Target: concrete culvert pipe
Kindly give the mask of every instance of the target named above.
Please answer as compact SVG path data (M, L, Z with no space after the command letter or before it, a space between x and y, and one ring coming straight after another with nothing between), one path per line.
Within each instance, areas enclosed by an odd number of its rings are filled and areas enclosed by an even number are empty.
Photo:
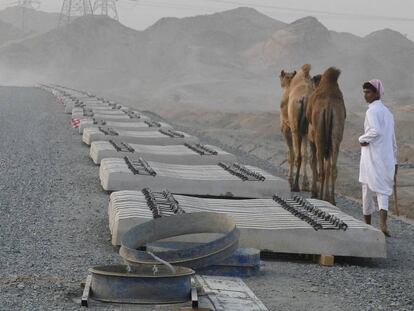
M192 269L181 267L175 267L175 272L173 272L166 266L150 266L146 265L140 266L110 265L108 266L99 266L90 268L89 271L92 275L91 286L91 297L94 299L107 302L128 303L156 304L163 303L178 303L190 300L191 284L191 277L194 273Z
M124 259L126 263L133 265L160 265L159 261L155 260L153 256L144 251L138 250L148 243L164 239L189 234L210 233L221 234L221 236L203 244L184 249L152 252L158 257L174 265L192 268L196 268L207 267L223 260L232 255L238 247L240 233L233 220L230 216L216 213L202 212L198 213L184 214L162 218L158 218L136 226L125 233L121 241L120 255Z

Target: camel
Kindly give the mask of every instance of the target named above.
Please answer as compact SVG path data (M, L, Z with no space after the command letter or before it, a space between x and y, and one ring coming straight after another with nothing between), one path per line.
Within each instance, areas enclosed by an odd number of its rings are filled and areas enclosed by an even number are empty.
M312 187L312 196L335 204L335 185L337 177L337 162L339 149L343 136L346 114L346 110L342 93L338 84L338 79L340 75L340 70L331 66L322 75L319 83L310 97L306 113L306 116L309 123L308 133L311 149ZM319 190L317 183L319 180L320 185Z
M306 110L308 99L312 91L311 81L309 73L311 68L310 64L304 64L297 73L286 74L283 70L281 73L281 85L283 90L283 94L281 102L280 119L281 130L285 137L288 147L288 160L289 166L288 179L291 187L291 191L300 191L299 182L301 167L303 171L302 190L308 190L309 185L308 180L306 166L307 168L307 129ZM293 169L295 165L296 173L293 179ZM302 168L302 158L304 163Z
M288 115L288 104L290 88L290 83L296 73L296 71L289 73L282 70L279 77L281 85L283 92L280 104L280 110L279 114L280 124L280 128L285 140L288 147L287 157L288 165L288 179L291 187L292 185L293 177L293 171L294 157L292 139L291 132L289 124Z
M320 74L313 76L311 80L312 82L312 90L315 91L315 89L319 86L322 75Z

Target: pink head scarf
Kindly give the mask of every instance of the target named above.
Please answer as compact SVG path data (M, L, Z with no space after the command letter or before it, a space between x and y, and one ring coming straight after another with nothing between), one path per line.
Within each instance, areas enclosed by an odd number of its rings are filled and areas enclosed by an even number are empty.
M378 93L379 97L382 97L384 94L384 89L381 81L377 79L373 79L369 81L368 82L373 86L374 86Z

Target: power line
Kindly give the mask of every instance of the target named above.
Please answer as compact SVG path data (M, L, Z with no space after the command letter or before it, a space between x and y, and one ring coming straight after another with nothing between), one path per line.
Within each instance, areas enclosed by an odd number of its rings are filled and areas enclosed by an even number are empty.
M203 0L210 3L223 4L241 6L246 6L268 10L275 10L280 11L277 13L289 12L299 14L307 14L353 20L359 19L372 20L397 21L402 22L414 22L414 18L390 16L361 14L342 12L335 12L320 10L307 9L273 5L254 2L227 0ZM150 3L140 0L128 0L128 1L137 3L139 6L176 9L181 10L196 10L219 11L223 9L222 7L197 6L185 4L180 4L169 2L151 1ZM6 6L19 5L21 1L29 1L27 0L18 0L20 1L15 1L4 4ZM114 0L99 0L102 2L114 2Z
M302 15L305 14L328 17L331 17L349 20L378 20L389 21L410 22L414 22L414 18L410 18L390 16L373 15L341 12L330 12L330 11L295 8L290 7L262 4L257 4L257 2L236 1L230 0L203 0L210 3L225 4L239 6L246 6L254 8L259 8L272 11L278 11L278 13L283 13L288 12ZM195 6L184 4L176 4L157 1L152 1L149 3L139 0L129 0L133 2L137 2L140 6L151 7L169 8L173 9L194 10L219 11L224 9L221 7Z
M214 11L219 11L223 8L215 7L216 8L203 6L203 7L199 6L195 6L184 4L172 4L172 2L164 2L156 1L156 3L152 1L149 3L146 2L141 0L128 0L133 2L137 2L137 5L142 6L150 7L163 8L179 9L197 11L203 10Z
M226 4L231 4L241 6L249 6L259 8L269 9L276 10L288 11L296 13L301 13L322 15L342 18L355 19L383 20L394 21L399 21L414 22L414 18L395 17L389 16L378 16L362 14L350 13L342 13L319 10L302 9L296 8L279 6L253 3L237 1L225 0L206 0L204 1Z

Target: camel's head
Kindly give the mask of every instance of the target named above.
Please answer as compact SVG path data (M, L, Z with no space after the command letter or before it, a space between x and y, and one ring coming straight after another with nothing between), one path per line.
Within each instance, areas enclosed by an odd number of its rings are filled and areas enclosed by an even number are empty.
M306 64L302 65L302 66L300 70L304 77L309 78L310 80L310 75L311 65L309 64Z
M283 88L289 87L291 81L296 74L296 71L292 72L286 72L283 70L282 70L279 77L280 79L282 88Z
M312 82L312 89L314 90L319 86L321 79L322 75L320 74L313 76L311 80Z

